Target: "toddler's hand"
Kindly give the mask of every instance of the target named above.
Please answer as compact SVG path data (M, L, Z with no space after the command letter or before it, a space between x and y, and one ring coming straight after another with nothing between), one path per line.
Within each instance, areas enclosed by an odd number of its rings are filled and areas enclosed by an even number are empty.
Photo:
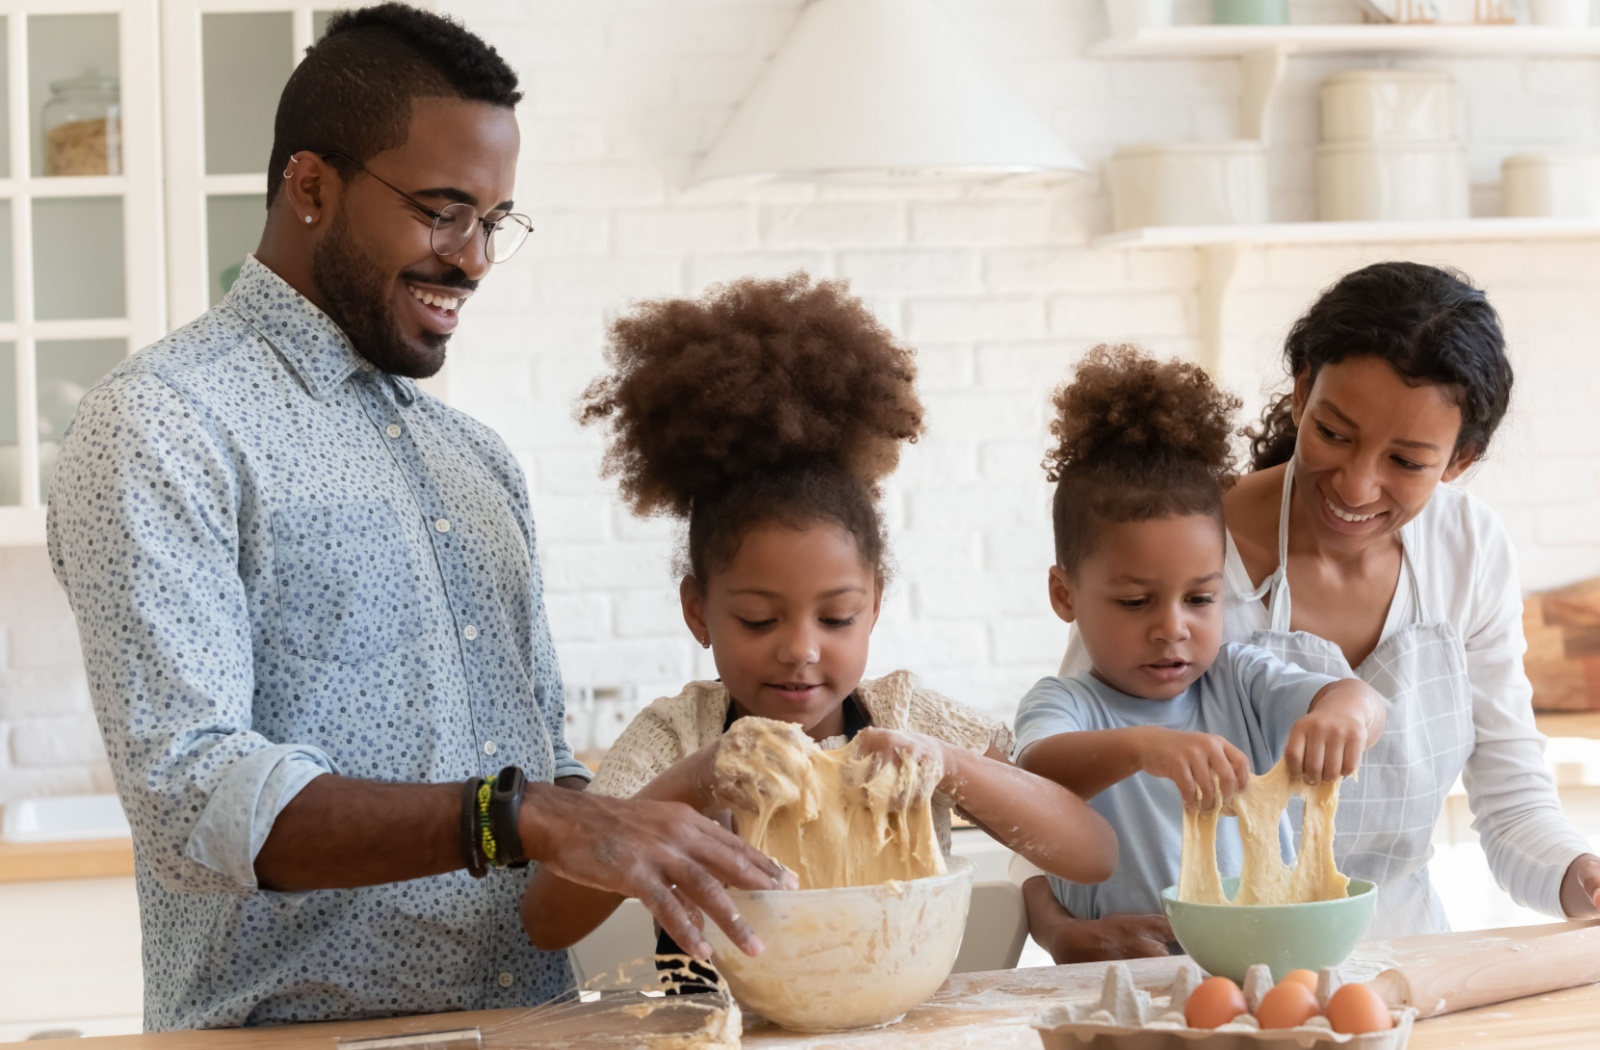
M1238 748L1220 736L1151 727L1143 747L1140 767L1142 771L1174 782L1186 806L1207 810L1216 808L1243 790L1248 784L1251 773L1249 761Z
M893 766L910 775L896 777L898 790L891 802L896 809L903 809L915 802L931 796L935 790L946 790L947 770L943 743L923 734L872 727L858 733L853 742L859 754L870 759L865 778L870 780L888 767Z
M1376 737L1379 724L1378 706L1382 699L1364 683L1353 679L1334 683L1317 694L1308 713L1295 722L1288 737L1284 752L1284 762L1289 776L1313 783L1333 781L1356 772L1363 753Z

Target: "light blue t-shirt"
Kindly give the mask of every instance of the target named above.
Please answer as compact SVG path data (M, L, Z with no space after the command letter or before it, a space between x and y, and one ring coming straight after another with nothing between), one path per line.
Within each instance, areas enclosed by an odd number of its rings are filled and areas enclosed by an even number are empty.
M1152 726L1220 736L1242 749L1256 774L1265 773L1278 761L1293 723L1306 713L1317 692L1337 679L1306 671L1252 645L1226 644L1212 667L1181 695L1169 701L1143 699L1123 693L1087 673L1067 678L1045 677L1021 701L1016 723L1016 756L1036 741L1061 733ZM1161 914L1160 891L1176 883L1179 869L1183 802L1174 782L1140 772L1108 788L1088 802L1113 826L1119 841L1118 865L1111 879L1087 886L1049 876L1055 895L1074 917L1093 919L1124 913ZM1240 874L1241 848L1236 819L1228 817L1218 823L1218 864L1224 877ZM1292 834L1286 817L1279 830L1284 859L1292 858Z

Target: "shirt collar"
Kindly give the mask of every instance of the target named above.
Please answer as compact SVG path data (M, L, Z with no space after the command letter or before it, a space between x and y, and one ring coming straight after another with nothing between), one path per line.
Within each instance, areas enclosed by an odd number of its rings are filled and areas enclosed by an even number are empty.
M408 378L381 373L356 352L345 333L332 319L250 253L224 301L272 345L289 364L315 399L325 400L354 375L362 373L385 379L396 400L409 406L416 398L416 385Z

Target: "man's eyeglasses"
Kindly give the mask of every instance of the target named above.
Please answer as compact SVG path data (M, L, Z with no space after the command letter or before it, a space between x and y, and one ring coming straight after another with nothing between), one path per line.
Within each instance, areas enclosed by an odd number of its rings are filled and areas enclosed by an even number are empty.
M479 225L484 228L487 258L492 265L505 262L522 246L533 231L531 220L524 214L510 213L493 220L481 216L471 205L460 202L451 203L440 209L433 209L369 170L359 162L341 152L320 153L323 159L339 158L398 194L433 222L429 243L436 254L445 257L456 255L469 244Z

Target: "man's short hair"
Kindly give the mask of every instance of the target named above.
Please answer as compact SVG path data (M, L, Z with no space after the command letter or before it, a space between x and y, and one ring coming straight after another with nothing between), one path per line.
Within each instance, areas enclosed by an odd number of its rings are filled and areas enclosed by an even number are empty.
M340 11L330 19L324 37L312 47L286 83L276 114L267 190L268 207L273 202L290 156L300 151L339 152L362 164L378 153L404 145L409 131L413 101L420 98L454 98L513 108L522 98L516 75L494 48L455 20L395 1L360 9ZM336 157L329 160L347 177L356 170Z

